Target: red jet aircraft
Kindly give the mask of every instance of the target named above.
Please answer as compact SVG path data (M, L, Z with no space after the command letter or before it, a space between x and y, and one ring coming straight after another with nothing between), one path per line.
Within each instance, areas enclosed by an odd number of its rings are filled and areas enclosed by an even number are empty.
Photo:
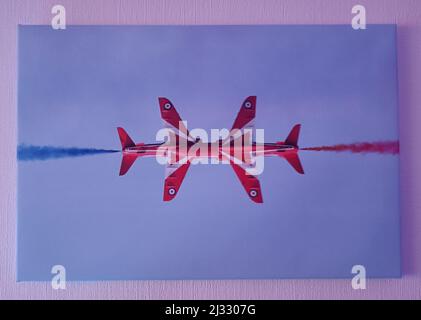
M230 137L206 144L197 138L191 137L173 104L167 98L159 98L161 116L166 126L174 130L173 143L165 145L166 143L147 144L141 143L135 144L123 128L117 128L121 143L123 156L119 175L125 175L138 157L156 157L162 155L162 147L174 154L176 160L167 164L163 200L168 201L174 199L178 192L193 158L208 157L227 161L233 169L251 200L257 203L263 203L263 198L259 181L257 177L248 173L246 168L250 165L251 153L255 156L278 156L286 159L293 168L300 174L305 174L298 156L298 140L301 125L297 124L292 129L285 141L273 143L264 143L259 146L254 142L247 144L246 140L247 131L243 129L251 128L256 112L256 96L250 96L244 101L232 127L231 131L240 130L242 142L239 144L234 142L237 138ZM182 138L186 148L179 148ZM240 161L235 161L234 157L239 158L237 154L241 154ZM194 157L189 156L189 151L193 151ZM209 151L204 154L203 150ZM203 144L198 148L198 144Z

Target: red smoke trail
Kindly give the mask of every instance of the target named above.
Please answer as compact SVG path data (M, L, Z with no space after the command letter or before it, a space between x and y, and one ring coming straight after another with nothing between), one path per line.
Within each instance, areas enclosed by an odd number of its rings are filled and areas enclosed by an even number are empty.
M361 153L372 153L387 154L391 154L395 155L399 153L399 141L383 141L381 142L366 142L347 144L341 144L329 146L310 147L306 148L301 148L301 150L320 151L342 152Z

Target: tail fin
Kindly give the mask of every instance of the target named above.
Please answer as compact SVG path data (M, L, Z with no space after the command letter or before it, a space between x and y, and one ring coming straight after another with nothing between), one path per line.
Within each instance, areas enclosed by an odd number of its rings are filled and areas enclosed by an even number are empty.
M118 132L122 147L122 149L124 149L128 147L132 147L136 145L124 129L120 127L119 127L117 128Z
M123 153L122 161L121 164L120 171L119 175L121 176L126 174L137 158L137 156L132 154L125 154Z
M294 126L290 132L286 140L285 139L285 144L293 146L298 147L298 142L301 125L299 124L298 124Z
M302 125L298 124L293 127L285 141L284 140L283 144L297 148L296 150L289 152L284 152L277 154L281 157L285 158L288 162L295 170L296 171L301 174L305 174L297 152L298 146L299 133L300 133L301 126Z
M303 174L304 174L304 171L298 155L296 152L290 152L292 153L288 153L282 154L282 158L283 156L288 162L298 173Z
M135 161L137 157L137 155L133 154L125 154L123 151L123 155L119 174L120 176L126 174ZM128 147L132 147L136 145L124 129L120 127L117 128L122 148L123 150Z

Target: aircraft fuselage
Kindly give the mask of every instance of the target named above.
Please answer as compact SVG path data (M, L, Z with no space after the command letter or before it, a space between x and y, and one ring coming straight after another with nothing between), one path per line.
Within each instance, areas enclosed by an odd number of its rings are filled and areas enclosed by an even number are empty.
M124 153L134 155L138 157L154 157L167 156L170 152L178 160L186 157L193 158L216 158L221 160L228 156L239 158L243 160L247 158L247 154L251 154L254 156L282 156L283 153L290 153L297 152L298 148L294 146L285 144L283 142L273 143L255 144L257 143L247 144L236 143L233 141L227 142L220 140L209 143L205 143L199 140L194 142L188 141L183 145L182 143L169 144L164 142L163 143L147 144L138 144L134 146L125 148L121 151Z

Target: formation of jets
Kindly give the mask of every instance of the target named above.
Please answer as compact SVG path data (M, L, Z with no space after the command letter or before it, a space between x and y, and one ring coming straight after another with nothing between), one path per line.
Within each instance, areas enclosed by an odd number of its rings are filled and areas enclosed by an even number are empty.
M256 156L278 156L284 158L299 174L305 174L298 156L298 140L301 125L297 124L293 127L285 141L259 144L251 140L250 130L256 114L256 96L250 96L244 100L230 131L235 133L226 138L206 143L192 136L183 122L171 101L166 98L159 98L161 116L165 124L172 132L170 141L151 144L135 143L122 127L117 128L122 147L123 156L119 175L125 175L138 157L167 157L163 199L165 201L173 200L178 193L185 176L193 160L204 157L217 159L230 164L251 200L257 203L263 203L263 198L259 180L256 175L250 174L248 169Z

